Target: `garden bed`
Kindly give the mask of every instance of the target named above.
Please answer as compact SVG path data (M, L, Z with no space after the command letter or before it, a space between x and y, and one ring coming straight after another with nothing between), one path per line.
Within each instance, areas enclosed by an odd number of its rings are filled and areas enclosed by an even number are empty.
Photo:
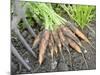
M23 45L16 36L14 32L12 32L11 40L14 46L15 46L19 53L24 59L27 63L28 64L32 67L32 70L31 71L36 73L51 72L67 71L73 71L82 70L86 70L86 65L85 67L84 60L83 61L82 56L70 48L72 57L72 68L70 65L68 53L66 50L63 50L63 53L65 58L65 62L62 60L61 55L57 58L55 60L53 63L54 65L54 69L50 68L52 67L51 64L52 64L51 59L49 55L51 54L48 53L46 54L44 63L42 64L40 68L37 69L39 70L36 70L39 65L38 61L36 60L39 60L35 58L28 52L27 51ZM93 49L83 41L82 42L82 43L86 48L88 50L86 54L85 52L86 59L88 63L89 67L89 69L95 69L96 67L96 52L94 49L92 54L90 50ZM12 53L11 58L12 56L12 61L11 61L13 64L12 69L12 73L19 73L17 74L21 73L19 74L23 73L21 74L26 73L32 73L26 69L25 68L16 58ZM96 47L96 36L87 28L86 27L83 31L86 36L87 34L87 36L93 45L94 46ZM27 29L26 29L21 32L21 33L25 39L29 44L32 48L33 39L34 39L28 31ZM89 26L95 30L96 28L95 21ZM35 49L33 51L37 52L35 53L38 54L38 48ZM36 31L35 29L32 30ZM34 71L35 70L37 71Z

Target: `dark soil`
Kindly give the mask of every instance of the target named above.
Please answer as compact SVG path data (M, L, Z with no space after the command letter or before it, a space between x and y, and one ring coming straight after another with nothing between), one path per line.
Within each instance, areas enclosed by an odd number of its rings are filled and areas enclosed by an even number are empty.
M38 59L34 58L25 48L18 38L17 37L13 31L11 34L11 41L15 47L18 51L19 53L24 59L31 68L32 66L32 70L30 71L27 70L16 58L12 53L11 56L11 71L12 75L16 74L33 73L33 72L36 73L53 72L66 71L73 71L82 70L86 70L86 66L82 57L81 54L77 53L76 51L71 48L70 49L72 57L72 67L70 64L68 53L65 49L61 50L63 51L64 58L65 56L65 60L66 61L62 60L62 56L60 55L52 61L52 60L48 51L50 50L47 50L47 53L45 55L45 59L43 63L40 67L39 69L38 66L39 66ZM87 52L85 54L86 59L89 66L88 70L89 68L89 70L96 69L96 50L92 48L86 43L83 40L82 43L84 46L85 48L86 46ZM91 42L94 47L96 47L96 36L87 28L86 27L83 31L83 32L88 38ZM26 28L25 30L21 32L21 33L31 47L32 47L33 39L34 39L30 34ZM94 21L90 26L95 32L96 26L95 22ZM38 50L37 48L32 51L35 51L36 54L38 54ZM92 53L91 51L92 49Z

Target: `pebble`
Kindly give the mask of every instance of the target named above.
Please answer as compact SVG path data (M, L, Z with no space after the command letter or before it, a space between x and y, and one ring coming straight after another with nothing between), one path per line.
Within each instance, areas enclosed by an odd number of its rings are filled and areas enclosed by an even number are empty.
M84 50L84 53L87 53L87 50Z

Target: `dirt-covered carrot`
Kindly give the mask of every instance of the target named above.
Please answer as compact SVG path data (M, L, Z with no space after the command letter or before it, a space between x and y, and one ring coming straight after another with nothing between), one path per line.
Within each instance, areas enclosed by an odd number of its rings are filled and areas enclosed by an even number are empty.
M49 36L49 31L48 30L44 30L43 35L42 35L39 47L39 64L43 64L42 63L44 59L44 55L46 50L46 48L48 44Z
M50 41L52 45L53 53L53 54L56 53L57 55L58 52L57 47L55 43L54 38L52 33L51 31L50 37Z
M52 32L55 43L58 45L59 50L61 50L61 43L58 36L58 33L55 31L56 32Z
M82 53L80 48L74 41L69 38L66 38L69 43L69 45L79 53Z
M67 26L79 37L85 41L90 44L90 42L86 36L77 28L75 26L69 22L68 22Z
M78 29L75 30L76 35L85 41L90 44L90 42L84 34Z
M54 41L51 33L50 36L49 45L48 43L50 51L52 59L53 59L54 51Z
M58 33L60 38L64 43L65 39L65 38L61 30L58 31Z
M63 34L61 30L59 30L58 35L59 33L59 37L63 46L65 47L69 47L68 46L68 42L66 42L65 36ZM69 52L68 48L67 49L68 53Z
M68 48L67 47L68 47L68 43L70 42L66 42L66 39L64 35L60 29L59 31L58 34L59 32L59 37L63 46L66 46L67 50L69 52Z
M61 42L63 46L64 47L65 47L69 54L70 65L72 66L72 61L71 63L72 60L70 51L68 47L68 43L65 38L65 37L62 32L63 31L59 30L59 35Z
M51 39L48 44L49 46L51 57L53 58L54 53L53 48L53 44L52 46Z
M64 56L62 52L62 45L60 39L58 35L58 32L56 31L52 33L56 44L57 44L58 48L59 51L61 55L64 62L65 62L65 60Z
M54 51L56 54L57 56L58 54L58 49L56 44L54 44Z
M79 46L83 46L82 45L80 41L70 29L66 26L67 27L63 27L61 28L64 35L75 41Z
M35 38L34 42L33 43L32 48L38 47L37 46L39 43L41 37L40 37L42 32L40 32Z

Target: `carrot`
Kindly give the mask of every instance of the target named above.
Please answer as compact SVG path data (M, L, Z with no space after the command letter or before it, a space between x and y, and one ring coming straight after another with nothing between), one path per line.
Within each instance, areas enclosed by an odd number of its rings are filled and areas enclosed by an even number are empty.
M58 50L56 45L54 45L54 50L57 56L58 53Z
M41 33L39 33L36 37L33 43L32 48L34 48L39 44L40 38Z
M52 35L54 40L55 45L57 45L58 49L61 49L61 44L60 46L58 36L56 32L57 31L53 32L52 31ZM56 50L56 49L55 48L55 50Z
M61 31L60 29L58 33L60 38L64 43L65 39L65 38L62 32Z
M51 31L50 40L50 41L54 47L54 39Z
M68 22L67 26L79 37L85 41L90 44L90 42L84 34L77 28L69 22Z
M49 35L49 31L45 30L44 31L44 32L40 41L39 50L39 64L43 64L42 63L44 59L44 55L46 50L47 44L48 46Z
M51 40L50 41L52 42L53 50L57 55L58 52L57 47L55 41L56 38L54 38L53 33L52 31L51 34L50 38Z
M49 46L50 51L52 59L53 59L54 51L54 46L53 48L54 44L54 41L51 33L50 35Z
M49 43L49 47L51 55L52 59L54 54L53 48L53 46L50 39Z
M68 45L68 41L67 43L65 37L63 34L61 30L59 31L59 35L62 45L65 46L66 46L68 53L69 51L67 47Z
M78 29L76 29L75 32L77 36L84 40L88 43L90 44L90 42L84 34Z
M63 27L61 28L64 35L70 38L76 42L79 46L83 46L82 45L80 41L71 30L67 27Z
M64 62L65 62L65 60L64 56L62 52L62 46L59 36L58 38L58 33L56 31L52 33L56 44L57 44L58 48Z
M64 42L66 41L65 37L60 29L58 33L59 35L59 37L63 46L65 46L65 43L67 47L68 46L68 42Z
M68 43L65 38L61 30L59 32L59 36L62 44L66 49L68 51L70 60L70 64L72 67L72 61L71 63L72 60L70 51L68 47Z
M69 38L66 38L69 43L69 45L79 53L82 53L80 48L74 41Z
M53 32L52 32L54 40L57 45L59 49L60 51L61 49L61 43L59 39L58 34L55 32L57 31Z

